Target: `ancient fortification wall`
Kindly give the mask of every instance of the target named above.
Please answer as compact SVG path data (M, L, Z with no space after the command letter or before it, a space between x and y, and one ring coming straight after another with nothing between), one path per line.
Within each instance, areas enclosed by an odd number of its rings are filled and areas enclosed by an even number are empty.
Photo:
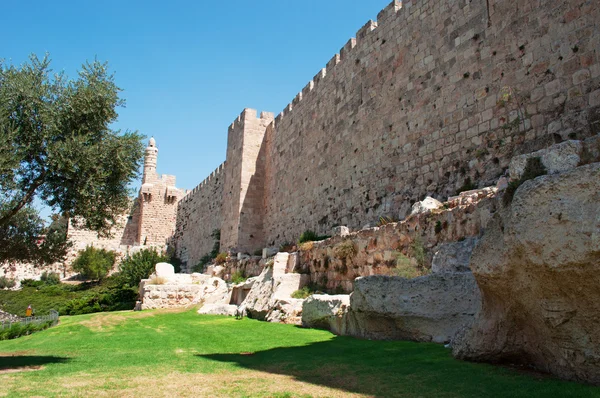
M70 263L77 255L79 251L83 250L88 246L112 250L122 255L126 254L134 247L152 246L165 249L168 240L172 237L175 230L178 202L183 196L183 191L176 188L176 177L172 175L157 175L156 170L158 155L158 150L155 140L151 138L145 152L142 185L137 198L131 201L131 206L127 213L120 216L112 230L110 237L99 237L98 233L80 228L70 220L68 228L68 237L74 245L65 263Z
M176 256L189 268L197 264L202 256L210 252L214 244L214 240L211 235L214 230L220 230L222 222L221 204L223 195L224 178L223 173L225 164L221 164L211 175L195 188L189 192L178 202L177 217L177 229L173 238Z
M368 22L271 123L271 115L246 109L229 130L222 203L221 248L252 252L262 247L295 241L306 228L327 234L334 225L346 225L354 229L376 222L380 216L404 217L411 204L429 195L443 200L463 189L489 185L499 178L514 155L536 150L565 139L584 138L600 131L600 33L598 29L599 7L586 0L567 0L559 2L490 0L443 0L434 2L426 1L393 2L380 13L377 22Z

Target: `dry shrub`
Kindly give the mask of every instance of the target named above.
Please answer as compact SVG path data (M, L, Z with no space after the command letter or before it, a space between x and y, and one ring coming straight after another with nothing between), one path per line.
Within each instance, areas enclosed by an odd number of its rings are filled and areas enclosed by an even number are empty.
M334 254L337 258L344 259L353 257L357 254L357 250L355 246L353 241L349 240L345 240L334 247Z
M155 276L150 279L149 284L154 285L163 285L167 283L168 282L166 278L162 277Z

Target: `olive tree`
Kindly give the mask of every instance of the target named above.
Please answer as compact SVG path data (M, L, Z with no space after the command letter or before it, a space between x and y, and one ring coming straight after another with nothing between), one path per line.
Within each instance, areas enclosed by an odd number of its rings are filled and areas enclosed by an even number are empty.
M35 199L59 213L74 220L82 227L107 235L119 216L128 208L130 190L128 186L137 176L143 153L142 136L136 132L111 130L111 124L117 120L117 107L125 105L119 95L120 90L115 84L113 75L108 71L107 64L96 61L84 63L76 79L68 79L64 73L53 74L48 56L40 59L33 54L27 63L17 67L0 60L0 230L12 239L30 243L39 229L39 221L35 216L32 204ZM33 252L21 253L10 250L0 253L0 261L14 258L35 257ZM31 243L28 248L35 251Z

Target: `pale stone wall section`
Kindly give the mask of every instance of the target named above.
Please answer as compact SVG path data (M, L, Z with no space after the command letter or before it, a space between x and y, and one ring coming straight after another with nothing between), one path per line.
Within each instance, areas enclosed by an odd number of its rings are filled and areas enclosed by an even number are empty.
M178 203L176 227L172 242L174 246L176 255L182 262L182 267L189 272L200 261L201 257L207 254L212 250L214 243L212 232L216 230L220 230L222 221L221 204L223 193L224 178L223 171L226 164L221 164L211 175L195 188L184 196Z
M227 160L225 171L225 187L223 193L223 223L221 231L221 246L225 248L234 248L240 251L252 252L262 248L264 244L263 226L264 212L264 177L265 173L264 140L266 127L273 122L273 114L264 112L257 118L257 111L250 109L245 109L235 122L230 126L228 135Z

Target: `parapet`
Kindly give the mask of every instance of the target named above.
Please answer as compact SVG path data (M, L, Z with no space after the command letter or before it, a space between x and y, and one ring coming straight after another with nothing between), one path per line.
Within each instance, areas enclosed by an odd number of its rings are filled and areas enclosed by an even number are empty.
M257 120L261 120L272 121L274 118L274 114L270 112L266 112L264 111L260 113L260 116L258 116L258 111L254 109L250 108L245 108L241 113L234 121L229 128L231 130L237 129L235 128L240 127L247 121L259 119Z
M350 57L353 51L360 43L366 39L381 26L398 17L398 13L403 9L402 1L394 0L379 13L377 17L377 21L369 21L357 31L356 38L351 38L340 50L339 54L335 54L327 63L325 68L321 69L314 77L291 102L277 116L274 120L276 125L281 122L284 117L290 114L293 110L294 106L298 105L301 101L306 99L313 90L342 62ZM413 4L409 1L407 4L408 8Z
M186 191L185 196L180 200L179 205L183 202L187 202L193 198L193 196L200 192L209 183L216 178L220 177L223 173L226 162L224 162L216 168L212 173L199 184L191 190Z

